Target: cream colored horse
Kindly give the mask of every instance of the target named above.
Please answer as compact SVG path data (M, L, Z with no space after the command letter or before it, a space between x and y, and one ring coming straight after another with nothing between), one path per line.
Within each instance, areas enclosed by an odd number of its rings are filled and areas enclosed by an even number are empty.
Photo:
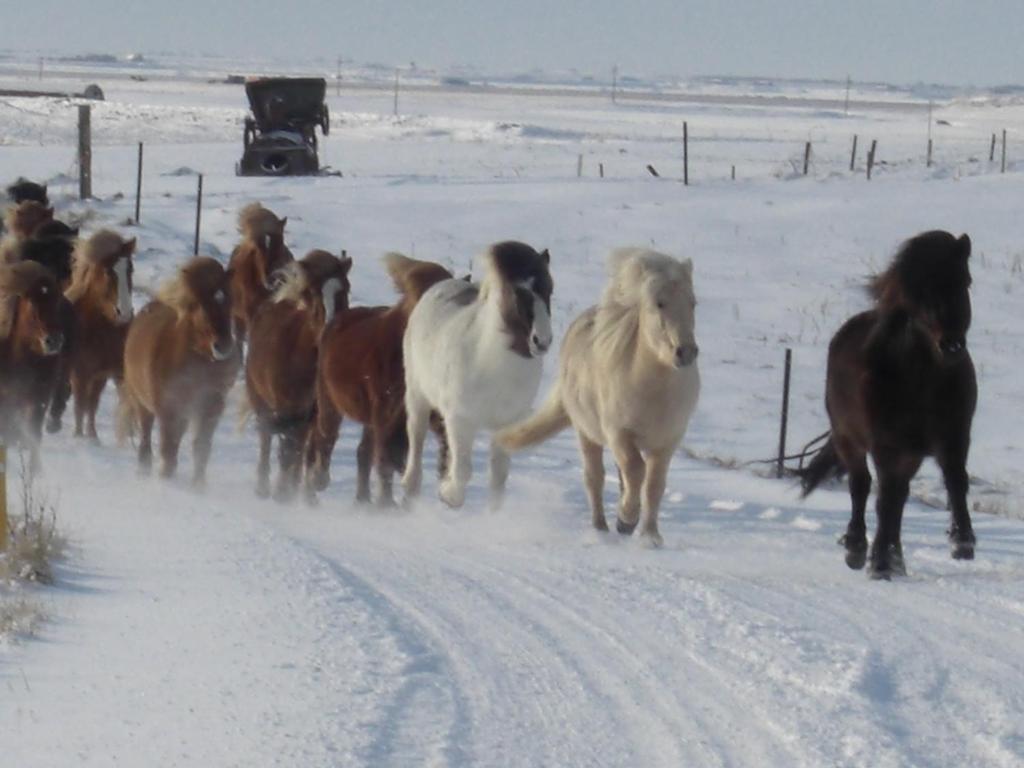
M691 260L680 261L653 251L635 248L614 250L610 260L611 279L598 306L589 308L569 327L561 348L558 381L543 407L530 418L499 433L495 441L510 453L541 442L571 424L577 431L594 528L608 530L603 507L603 447L610 447L620 471L621 495L617 528L620 533L632 533L640 522L636 535L651 547L663 543L656 520L672 455L682 439L698 399L700 382L696 361L698 350L694 334L694 298Z

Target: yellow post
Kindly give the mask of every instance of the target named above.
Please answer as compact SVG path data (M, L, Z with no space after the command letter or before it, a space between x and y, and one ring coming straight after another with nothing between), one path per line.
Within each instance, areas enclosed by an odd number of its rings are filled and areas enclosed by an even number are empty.
M0 552L6 550L8 543L8 527L7 504L6 477L6 447L0 442Z

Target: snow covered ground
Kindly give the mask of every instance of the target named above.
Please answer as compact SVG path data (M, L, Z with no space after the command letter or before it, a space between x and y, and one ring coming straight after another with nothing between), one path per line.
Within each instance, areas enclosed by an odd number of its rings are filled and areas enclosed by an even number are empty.
M122 225L133 212L135 141L147 142L136 281L153 286L191 251L195 172L204 173L203 252L225 256L233 245L235 211L254 198L289 218L289 244L297 254L313 247L344 248L354 257L353 304L391 302L393 292L377 258L394 248L464 270L490 241L515 237L552 250L556 336L600 294L606 253L615 245L644 244L695 259L703 393L685 447L673 466L662 516L666 547L653 553L590 531L573 436L567 433L513 463L509 503L501 513L485 513L482 450L467 507L457 512L429 502L404 515L353 506L355 427L348 425L335 453L334 483L316 509L281 507L254 498L256 440L226 417L217 435L208 493L135 478L132 451L113 446L110 394L103 404L100 449L62 435L46 440L44 485L59 497L59 521L73 544L54 588L0 588L0 600L29 596L49 617L35 637L0 644L0 735L10 765L401 766L553 765L1016 766L1024 762L1024 477L1021 467L1024 250L1019 234L1024 103L998 95L945 99L935 104L936 164L924 168L928 104L910 93L881 108L868 93L844 111L800 106L806 87L775 84L793 106L629 100L616 104L596 93L480 94L428 89L403 93L396 119L389 91L364 88L330 97L334 131L322 144L322 160L345 175L312 179L235 178L245 104L241 88L185 79L103 82L109 101L94 106L94 190L100 200L84 205L74 200L74 108L62 101L0 97L0 181L22 174L49 180L59 211L90 215L89 226ZM979 547L973 563L948 559L943 511L914 502L904 520L909 579L881 585L845 568L836 540L849 504L841 487L800 500L792 484L716 466L769 457L775 452L784 348L795 350L789 445L796 447L827 428L822 401L825 346L842 319L867 304L860 286L904 238L929 227L972 236L975 318L970 338L981 390L970 463ZM988 162L989 136L1007 128L1009 173ZM691 187L681 185L681 121L690 127ZM883 161L870 184L863 178L864 148L875 137ZM937 474L930 466L915 485L919 497L942 500ZM811 175L799 175L806 140L813 142ZM854 133L860 145L856 174L846 171ZM712 88L743 100L743 83ZM31 80L0 71L0 86Z

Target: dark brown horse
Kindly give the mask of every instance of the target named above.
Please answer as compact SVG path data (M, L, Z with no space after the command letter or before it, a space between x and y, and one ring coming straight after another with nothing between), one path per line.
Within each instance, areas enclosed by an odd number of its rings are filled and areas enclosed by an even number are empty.
M32 468L38 467L38 445L41 438L42 417L54 379L57 356L63 344L60 304L61 296L56 281L50 271L37 263L27 261L8 265L0 265L0 438L11 442L20 441L30 446Z
M866 459L870 454L878 474L877 528L870 554L869 572L874 579L906 574L900 536L903 509L909 493L909 484L925 457L933 456L942 471L953 516L948 534L954 559L972 559L976 542L967 505L968 477L966 465L977 392L975 372L965 339L971 320L969 256L972 248L967 234L957 238L945 231L930 231L904 242L889 268L870 284L877 306L848 320L833 337L829 349L825 400L831 423L831 437L804 472L803 485L805 496L828 476L848 471L853 514L842 542L850 568L863 568L867 555L865 507L872 483Z
M155 419L160 422L161 477L173 477L177 467L179 446L190 421L194 422L193 463L193 486L204 487L213 434L225 405L225 398L237 375L241 363L239 350L232 337L228 272L216 261L206 257L195 257L185 264L174 278L161 289L157 298L139 312L130 326L124 351L124 382L119 413L119 433L123 437L137 425L141 432L137 455L141 471L149 473L152 462L152 432Z
M246 339L249 327L259 306L271 296L275 287L271 275L295 259L284 243L284 233L287 217L281 219L258 203L251 203L240 210L238 218L238 227L242 240L233 251L229 261L229 271L231 275L230 291L232 302L232 315L236 337L240 342Z
M75 436L86 436L97 441L95 419L101 395L109 378L120 384L123 374L124 343L132 316L132 256L136 243L135 239L126 240L114 231L101 230L79 244L76 250L72 281L65 295L73 307L75 322L75 343L70 351L68 368L71 390L74 398Z
M256 493L263 498L270 494L270 451L273 434L279 435L279 474L275 497L278 501L289 501L298 489L303 463L303 452L314 417L317 362L322 331L336 313L347 309L350 286L347 276L353 262L347 257L338 258L325 251L313 250L300 261L289 265L274 296L257 310L251 325L246 363L246 387L250 406L255 415L260 439L260 450ZM307 484L308 500L313 500Z
M10 201L16 205L27 200L33 200L40 203L45 206L49 206L49 201L47 191L47 185L33 182L20 176L16 181L9 185L5 190Z
M34 261L49 269L57 282L61 296L59 300L64 342L56 362L47 423L47 432L54 433L60 431L63 413L70 395L69 368L71 355L74 348L74 331L75 327L74 310L70 302L63 294L69 286L72 274L72 255L74 248L73 240L67 236L44 235L45 224L31 237L21 242L17 252L17 261Z
M402 298L393 307L359 307L339 311L323 333L320 364L317 379L317 421L307 454L307 481L320 491L328 485L330 458L344 416L364 424L364 432L357 451L357 501L370 501L370 467L375 465L381 484L380 504L393 505L392 484L394 470L404 468L408 445L404 400L404 376L402 342L409 315L424 292L434 284L453 277L448 270L436 263L414 260L393 252L385 257L385 265ZM442 426L436 418L432 425L442 440L442 466L446 460L446 444Z

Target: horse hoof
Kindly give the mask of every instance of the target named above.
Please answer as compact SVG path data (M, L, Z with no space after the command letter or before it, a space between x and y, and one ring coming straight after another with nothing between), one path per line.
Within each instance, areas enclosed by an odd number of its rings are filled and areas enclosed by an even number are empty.
M850 569L856 570L860 570L864 568L867 559L866 554L866 549L858 552L856 551L852 551L848 549L845 555L845 562Z
M973 542L953 542L951 549L951 555L953 559L960 560L974 560L975 546Z
M626 535L632 535L637 527L637 522L630 523L624 522L620 517L616 517L616 529L619 534Z
M884 553L873 552L869 569L869 577L874 580L891 580L893 576L902 577L907 576L904 558L901 546L897 545L890 545Z
M642 548L649 549L660 549L663 545L663 539L659 532L655 531L641 531L633 536Z
M464 502L464 491L457 488L452 487L448 484L444 483L439 490L439 497L448 506L454 508L460 508Z
M848 532L839 538L838 543L846 549L845 561L849 568L856 570L862 569L866 564L868 546L866 537L853 535Z
M46 428L47 434L56 434L60 432L62 428L62 421L58 420L51 419L47 421Z

